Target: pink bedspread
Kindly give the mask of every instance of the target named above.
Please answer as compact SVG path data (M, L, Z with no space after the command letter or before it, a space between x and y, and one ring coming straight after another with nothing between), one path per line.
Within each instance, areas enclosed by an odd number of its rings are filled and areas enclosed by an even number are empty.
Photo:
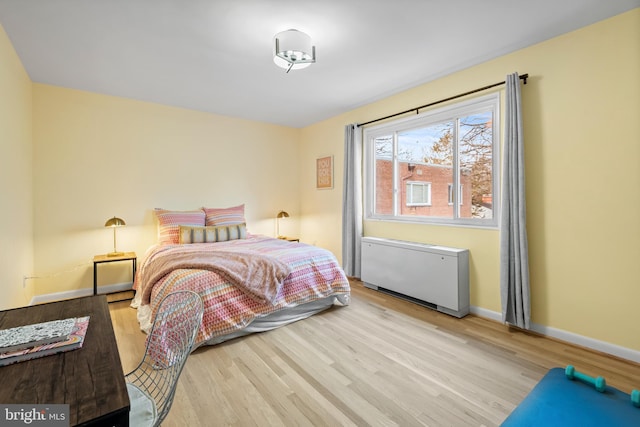
M192 269L207 270L219 273L231 283L260 302L274 303L284 281L291 271L287 265L271 255L262 254L252 250L214 250L203 250L203 246L207 247L212 245L189 245L184 247L179 251L158 251L155 255L152 263L145 264L144 276L142 278L145 283L155 283L174 270L183 269ZM141 297L142 303L149 303L152 287L146 287Z
M243 329L257 317L267 315L276 311L325 298L332 295L348 295L350 291L349 282L334 256L329 251L313 246L261 236L251 236L245 239L226 242L180 245L165 245L153 247L137 271L134 288L142 295L141 305L150 305L153 317L157 306L164 296L173 291L184 289L193 290L201 295L205 308L203 319L203 324L196 340L199 345L214 337L225 335ZM261 301L245 289L234 285L232 280L223 272L208 269L178 268L163 276L152 279L155 263L172 256L187 257L192 254L194 258L203 259L208 254L219 254L224 251L246 254L256 253L259 257L273 257L288 267L290 273L279 287L273 302Z

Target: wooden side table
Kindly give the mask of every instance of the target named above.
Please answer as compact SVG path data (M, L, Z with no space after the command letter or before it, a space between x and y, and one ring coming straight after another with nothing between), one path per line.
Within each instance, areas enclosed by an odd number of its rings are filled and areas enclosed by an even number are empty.
M137 256L135 252L127 252L122 255L116 256L102 255L98 255L94 256L93 261L93 295L97 295L97 270L98 264L105 263L115 262L130 261L132 262L132 281L136 280L135 279L135 275L137 266Z

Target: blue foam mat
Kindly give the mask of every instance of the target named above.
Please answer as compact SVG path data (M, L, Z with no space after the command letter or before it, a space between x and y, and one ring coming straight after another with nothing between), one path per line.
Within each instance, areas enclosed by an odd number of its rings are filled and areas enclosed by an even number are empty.
M603 393L596 391L594 386L575 380L571 380L566 377L564 368L553 368L548 372L523 401L509 416L503 423L502 427L551 426L600 426L613 427L640 426L640 408L633 406L629 395L608 385Z

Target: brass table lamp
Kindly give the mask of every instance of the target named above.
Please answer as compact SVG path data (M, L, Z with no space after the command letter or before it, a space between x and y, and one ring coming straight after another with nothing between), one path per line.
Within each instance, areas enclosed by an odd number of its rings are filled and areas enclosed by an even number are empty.
M107 256L112 257L120 256L124 255L124 252L118 252L116 248L116 229L127 224L125 222L122 218L113 217L106 221L105 227L113 227L113 246L114 244L113 252L107 254Z
M279 232L279 222L281 218L288 218L289 216L289 214L285 211L281 210L277 215L276 217L277 219L277 237L280 239L286 239L286 236L281 236Z

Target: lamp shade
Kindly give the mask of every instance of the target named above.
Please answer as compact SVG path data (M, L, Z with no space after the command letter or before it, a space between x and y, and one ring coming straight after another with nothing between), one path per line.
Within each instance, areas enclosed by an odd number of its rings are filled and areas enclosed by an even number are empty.
M106 221L105 226L106 227L118 227L126 225L125 221L122 219L114 216Z
M285 211L281 211L277 214L277 218L288 218L289 216L289 214Z
M274 36L274 63L288 72L292 69L301 69L307 67L316 61L315 48L311 43L311 38L306 34L300 31L294 29L290 29L279 33Z

